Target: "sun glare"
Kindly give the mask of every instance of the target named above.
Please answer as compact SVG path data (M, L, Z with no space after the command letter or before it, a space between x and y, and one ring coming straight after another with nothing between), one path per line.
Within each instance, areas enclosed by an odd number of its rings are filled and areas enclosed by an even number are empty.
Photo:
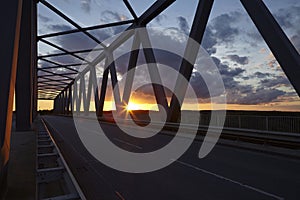
M128 102L130 103L126 106L126 110L140 110L141 109L139 105L131 102Z

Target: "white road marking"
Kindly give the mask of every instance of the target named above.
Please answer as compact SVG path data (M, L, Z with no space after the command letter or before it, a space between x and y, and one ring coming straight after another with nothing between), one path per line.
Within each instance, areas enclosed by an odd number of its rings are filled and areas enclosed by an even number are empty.
M174 161L178 163L179 163L187 167L189 167L202 172L213 176L220 179L227 181L232 183L246 188L257 192L265 195L268 196L272 197L279 200L283 200L285 198L276 195L274 194L269 193L257 188L239 182L225 177L214 173L206 170L184 162L177 160Z
M142 148L142 147L135 145L125 141L121 140L117 138L112 138L115 140L121 143L123 143L136 148L141 150Z
M125 199L118 191L115 191L116 195L122 200L126 200Z

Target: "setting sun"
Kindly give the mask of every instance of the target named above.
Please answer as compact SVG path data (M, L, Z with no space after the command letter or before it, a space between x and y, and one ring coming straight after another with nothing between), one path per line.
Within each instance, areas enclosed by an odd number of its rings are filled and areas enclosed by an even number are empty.
M139 105L140 104L134 104L136 103L128 102L130 103L126 106L126 110L140 110L141 109Z

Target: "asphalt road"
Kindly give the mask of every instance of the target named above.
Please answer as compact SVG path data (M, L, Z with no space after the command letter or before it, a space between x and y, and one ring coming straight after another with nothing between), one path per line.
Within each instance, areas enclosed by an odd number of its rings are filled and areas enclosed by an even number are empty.
M201 141L194 141L186 153L179 159L163 169L153 172L138 174L121 172L110 168L95 159L85 148L79 138L72 118L68 117L48 116L43 117L52 128L50 130L55 140L83 191L88 200L98 200L122 199L131 200L161 200L174 200L181 199L185 200L204 199L257 199L261 200L268 199L300 199L300 161L284 157L219 145L217 144L211 153L206 157L202 159L198 159L198 153L201 145ZM120 129L114 125L104 123L100 125L107 133L107 135L113 143L122 148L134 152L146 152L160 148L173 139L169 135L159 134L151 139L135 139L120 133ZM90 132L88 124L89 120L83 119L87 125L83 128ZM125 159L120 162L126 162Z

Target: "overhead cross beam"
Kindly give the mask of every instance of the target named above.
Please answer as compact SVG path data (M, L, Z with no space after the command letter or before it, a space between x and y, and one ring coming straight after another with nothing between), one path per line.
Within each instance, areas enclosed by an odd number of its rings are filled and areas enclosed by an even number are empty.
M106 28L112 27L125 25L134 23L134 20L126 20L124 21L116 22L105 24L99 25L83 28L81 29L87 31L88 31L101 29ZM72 30L57 32L58 33L53 33L42 35L38 37L39 39L52 37L66 35L74 33L78 33L82 31L78 29L72 29Z
M90 38L91 39L105 48L106 46L95 37L91 34L85 30L80 26L64 14L56 8L50 4L46 1L44 0L40 0L40 2L50 9L65 20L69 23L75 27Z
M88 53L94 51L100 51L104 49L102 48L95 48L93 49L89 49L74 51L65 52L61 53L56 53L52 54L42 55L38 56L38 59L52 57L61 56L70 55L70 53L75 54L84 53Z

